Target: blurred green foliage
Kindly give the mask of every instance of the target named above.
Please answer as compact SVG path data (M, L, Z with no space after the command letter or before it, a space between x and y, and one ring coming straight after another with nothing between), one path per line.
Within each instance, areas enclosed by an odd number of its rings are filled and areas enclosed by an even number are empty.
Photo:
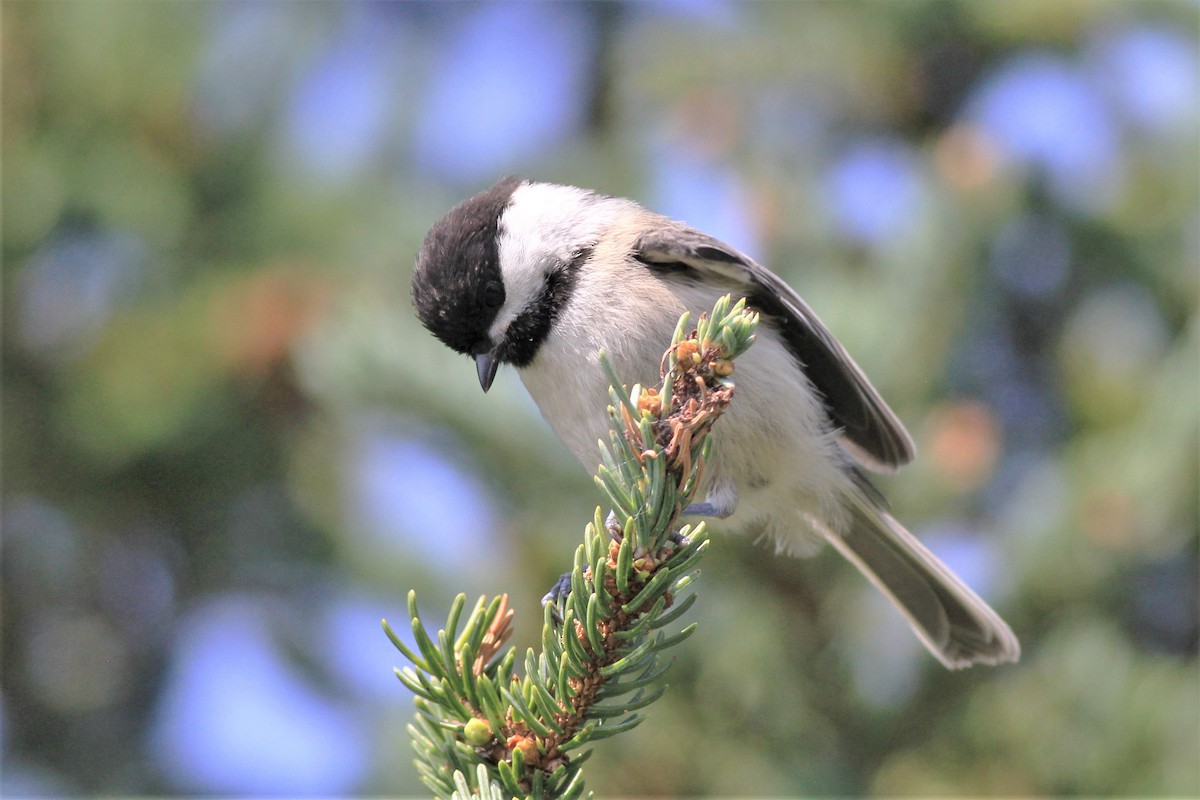
M1026 653L1017 667L950 674L922 654L901 620L836 557L783 561L749 542L717 536L694 615L702 624L675 664L672 687L641 729L598 748L588 775L599 795L1200 795L1197 600L1200 237L1196 103L1151 119L1159 81L1133 87L1105 59L1128 32L1151 30L1182 46L1195 80L1198 12L1192 3L987 2L789 3L554 7L588 19L587 107L577 127L509 159L501 169L655 202L679 170L728 177L757 255L799 289L868 372L917 437L919 462L884 483L897 515L939 549L1012 622ZM455 202L492 181L441 175L410 148L452 25L486 6L8 2L3 10L3 733L5 794L303 794L303 786L207 783L163 745L187 626L213 597L240 596L270 620L271 646L315 694L334 699L367 735L366 766L324 794L418 792L403 730L410 713L400 685L382 712L326 660L341 653L314 622L341 596L366 597L368 622L398 614L410 586L439 609L457 592L513 595L518 648L533 643L541 626L537 598L567 564L581 526L599 500L590 479L549 435L511 373L482 398L472 370L422 331L408 307L408 270L426 228ZM383 29L403 45L405 62L387 73L386 136L345 170L316 170L288 139L295 86L344 35ZM485 528L450 552L415 534L397 543L363 500L364 460L376 441L417 442L483 499ZM1098 140L1090 117L1034 142L1023 160L986 135L1007 123L972 111L1009 64L1052 77L1028 92L1085 92L1111 113L1112 141ZM884 182L856 218L851 167L884 163ZM239 51L227 20L236 14L261 15ZM427 477L386 470L376 492ZM1013 142L1045 120L1017 115ZM450 519L452 505L411 510ZM379 674L393 666L380 641Z

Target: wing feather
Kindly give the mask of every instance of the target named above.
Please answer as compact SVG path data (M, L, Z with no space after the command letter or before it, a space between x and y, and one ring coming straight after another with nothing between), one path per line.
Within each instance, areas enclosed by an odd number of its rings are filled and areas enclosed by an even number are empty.
M796 292L773 273L744 254L707 235L677 223L670 223L643 234L635 244L634 257L648 265L680 265L723 279L735 291L742 292L748 300L774 326L823 398L832 422L842 430L845 447L865 468L888 472L912 460L915 451L911 436L853 359Z

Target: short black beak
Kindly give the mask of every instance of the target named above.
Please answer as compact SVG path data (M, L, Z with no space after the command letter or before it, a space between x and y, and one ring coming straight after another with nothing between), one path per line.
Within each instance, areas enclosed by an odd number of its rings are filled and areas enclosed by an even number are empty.
M485 352L475 354L474 357L476 362L478 378L482 389L486 394L493 382L500 363L497 357L496 352L498 348L493 349Z

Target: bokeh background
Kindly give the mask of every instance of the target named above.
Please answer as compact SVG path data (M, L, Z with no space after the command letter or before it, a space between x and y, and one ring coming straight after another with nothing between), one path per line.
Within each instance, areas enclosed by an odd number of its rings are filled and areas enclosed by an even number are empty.
M1011 622L1025 646L1019 666L949 674L927 655L887 603L831 552L809 561L778 559L751 542L719 536L701 583L697 634L678 654L670 691L637 732L598 745L588 783L605 796L1186 795L1200 794L1197 564L1200 371L1200 8L1194 2L1036 2L742 3L712 1L583 4L4 2L3 11L3 793L8 796L127 794L234 796L420 795L405 729L412 710L378 619L403 623L409 587L438 620L456 592L512 594L521 649L538 637L538 596L565 567L600 495L548 431L511 371L484 398L471 363L440 347L412 317L407 280L424 231L453 204L509 172L626 195L726 239L775 268L819 311L915 433L919 462L882 482L898 514Z

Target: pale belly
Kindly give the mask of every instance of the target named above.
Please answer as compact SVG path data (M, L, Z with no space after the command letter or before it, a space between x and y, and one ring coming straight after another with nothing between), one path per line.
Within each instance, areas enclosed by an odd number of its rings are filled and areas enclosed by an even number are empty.
M840 496L851 484L839 465L842 461L835 434L828 426L824 410L775 333L763 325L754 346L736 362L734 401L713 429L714 447L697 502L713 491L737 498L734 515L715 523L715 527L740 533L766 534L779 549L797 553L811 551L821 535L813 530L812 519L820 519L831 529L840 530ZM553 337L543 346L534 362L520 371L523 382L557 435L590 472L600 463L599 441L609 442L607 383L596 352L603 346L625 384L658 385L660 361L681 312L668 306L649 321L644 316L637 337L603 319L570 319L565 322L593 335ZM710 308L716 294L705 293L694 300L696 308ZM641 342L662 342L650 350ZM581 343L574 348L564 345L567 340Z

